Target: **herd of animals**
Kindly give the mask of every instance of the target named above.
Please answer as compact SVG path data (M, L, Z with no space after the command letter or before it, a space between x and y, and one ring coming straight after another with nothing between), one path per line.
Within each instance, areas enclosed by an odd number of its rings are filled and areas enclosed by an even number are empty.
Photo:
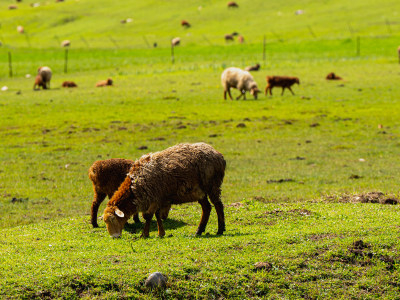
M250 72L253 71L258 71L261 65L257 64L256 65L247 67L243 70L235 67L230 67L224 70L221 76L221 82L224 89L224 99L227 100L227 93L232 101L233 98L229 89L233 88L240 90L240 95L235 99L239 100L242 96L245 101L247 91L257 99L257 95L261 92L258 88L257 84ZM291 88L295 83L300 84L300 81L298 77L282 76L266 76L267 85L265 91L265 96L269 93L272 97L272 88L277 87L281 87L282 91L281 95L283 95L286 88L294 95L294 93ZM50 68L46 66L38 68L38 73L35 78L33 89L37 91L41 87L44 89L50 89L50 81L52 77L52 72ZM113 86L113 81L110 77L106 80L102 80L96 83L96 87ZM76 83L72 81L64 81L61 87L70 88L78 87ZM343 79L332 72L326 76L326 80L339 80Z

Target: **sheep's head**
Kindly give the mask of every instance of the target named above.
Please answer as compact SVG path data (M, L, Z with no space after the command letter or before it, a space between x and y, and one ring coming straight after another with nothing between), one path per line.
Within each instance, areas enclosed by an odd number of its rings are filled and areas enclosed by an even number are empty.
M110 78L108 78L107 81L107 85L112 85L113 83L112 79Z
M112 237L116 238L120 236L122 232L122 230L129 217L121 211L118 207L114 206L107 206L105 210L104 209L103 219L106 224L107 229L109 233Z
M294 81L298 84L300 84L299 78L296 77L296 81Z
M251 88L250 93L250 94L254 96L254 99L258 100L257 99L257 94L261 92L258 88L259 87L255 86Z

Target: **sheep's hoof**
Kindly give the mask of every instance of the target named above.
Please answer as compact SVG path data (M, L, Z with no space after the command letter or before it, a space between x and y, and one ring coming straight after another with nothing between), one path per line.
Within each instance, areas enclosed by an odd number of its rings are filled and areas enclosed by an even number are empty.
M97 228L100 226L96 223L92 223L93 228Z

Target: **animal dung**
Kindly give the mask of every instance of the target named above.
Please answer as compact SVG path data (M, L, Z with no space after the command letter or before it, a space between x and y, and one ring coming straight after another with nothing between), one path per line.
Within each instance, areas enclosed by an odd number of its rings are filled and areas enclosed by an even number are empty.
M154 272L147 278L145 282L145 286L149 288L160 288L164 289L166 288L166 284L168 280L168 279L166 276L159 272Z

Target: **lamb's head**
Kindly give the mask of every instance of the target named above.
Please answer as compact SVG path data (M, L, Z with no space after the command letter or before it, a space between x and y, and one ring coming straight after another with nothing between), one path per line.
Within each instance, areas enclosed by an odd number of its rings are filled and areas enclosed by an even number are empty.
M111 78L108 78L107 81L107 85L113 85L113 82Z
M296 82L299 86L300 83L299 78L295 77L295 84Z
M250 90L250 94L254 96L254 99L258 100L257 99L258 92L259 93L261 92L256 85L253 85Z
M129 217L117 207L115 206L107 206L104 211L103 218L103 219L106 224L107 229L110 235L115 238L120 237L123 228Z

